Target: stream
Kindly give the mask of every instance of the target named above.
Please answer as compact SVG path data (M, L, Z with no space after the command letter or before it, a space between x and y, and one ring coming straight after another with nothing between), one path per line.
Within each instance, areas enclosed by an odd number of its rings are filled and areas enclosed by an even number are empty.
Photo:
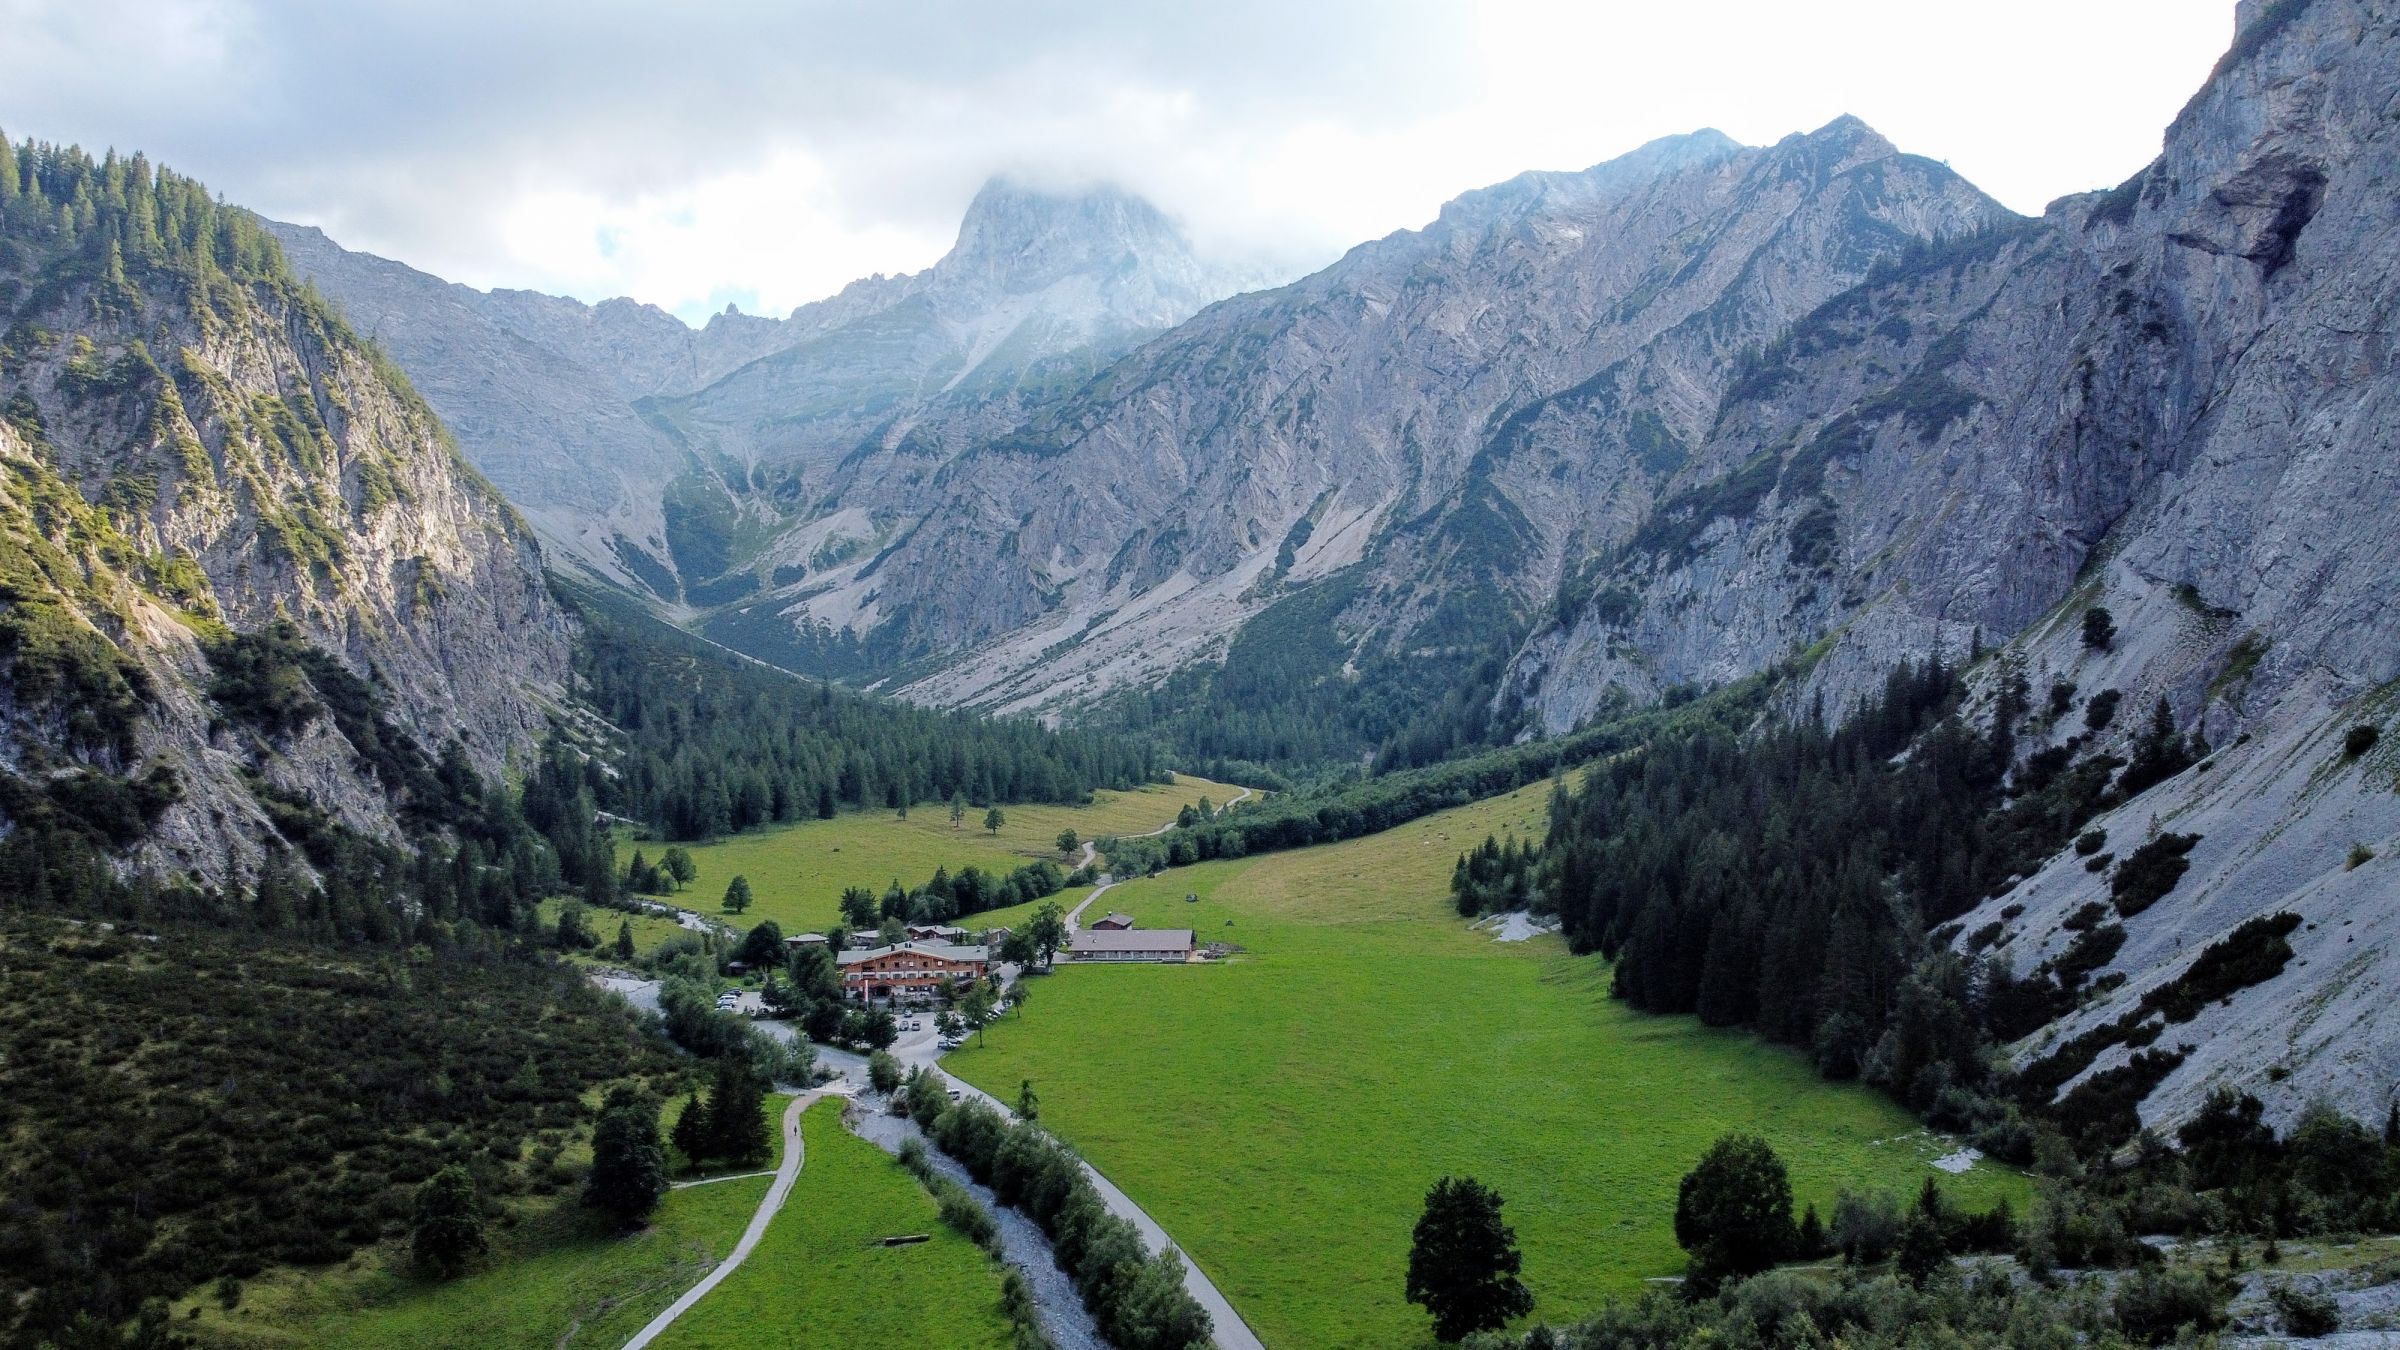
M1108 1350L1070 1277L1056 1265L1050 1240L1028 1216L997 1201L992 1191L972 1179L962 1165L924 1140L928 1158L936 1171L961 1185L989 1211L997 1223L1004 1259L1024 1276L1032 1296L1041 1330L1058 1350ZM904 1140L924 1137L914 1122L887 1114L875 1098L861 1097L847 1121L852 1131L896 1156Z

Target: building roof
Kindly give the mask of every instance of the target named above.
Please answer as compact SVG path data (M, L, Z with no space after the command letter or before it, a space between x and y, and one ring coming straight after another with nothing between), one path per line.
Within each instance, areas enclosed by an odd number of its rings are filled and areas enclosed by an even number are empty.
M909 941L889 946L846 950L837 954L837 964L847 966L900 952L909 952L954 962L989 962L988 948L980 945L963 945L926 941Z
M957 926L937 924L909 924L904 926L905 930L912 934L965 935L968 930Z
M1125 913L1113 911L1102 918L1093 922L1092 926L1096 929L1131 929L1134 923L1133 917Z
M817 933L799 933L785 937L786 946L813 945L825 944L828 940L825 935Z
M1194 931L1189 929L1145 929L1097 930L1077 934L1071 950L1086 952L1131 952L1187 950L1194 946Z

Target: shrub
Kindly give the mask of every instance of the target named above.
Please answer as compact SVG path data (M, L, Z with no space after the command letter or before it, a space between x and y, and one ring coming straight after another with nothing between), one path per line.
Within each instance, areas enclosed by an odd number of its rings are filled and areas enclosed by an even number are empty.
M2119 913L2128 918L2140 913L2170 892L2189 868L2188 855L2203 836L2196 834L2177 834L2169 832L2145 842L2119 864L2111 880L2112 899Z
M2355 759L2365 754L2379 742L2380 728L2371 724L2359 724L2351 727L2345 735L2343 743L2343 754L2346 759Z
M2354 870L2372 860L2377 856L2372 848L2361 842L2353 844L2346 855L2345 870Z
M1856 1193L1845 1189L1838 1193L1829 1238L1833 1248L1852 1264L1872 1264L1886 1259L1898 1242L1901 1226L1899 1206L1895 1196L1883 1191Z
M996 1256L999 1248L998 1226L991 1214L964 1188L948 1178L936 1176L927 1185L936 1198L941 1219L950 1227Z
M2084 721L2087 729L2095 732L2104 729L2112 723L2122 698L2122 692L2113 688L2104 690L2094 696L2086 706Z
M2224 1308L2227 1292L2211 1275L2189 1268L2139 1270L2118 1282L2112 1303L2117 1320L2127 1335L2150 1345L2162 1345L2176 1339L2186 1328L2203 1335L2220 1329L2227 1323Z
M2096 605L2085 612L2082 620L2081 641L2086 648L2099 651L2111 650L2117 631L2112 614L2107 608Z
M2281 1319L2288 1334L2302 1338L2316 1338L2329 1335L2340 1329L2339 1307L2332 1297L2288 1282L2276 1287L2269 1292L2269 1299Z
M2095 828L2086 831L2076 839L2074 849L2078 856L2088 857L2098 853L2107 841L2108 835L2104 828Z

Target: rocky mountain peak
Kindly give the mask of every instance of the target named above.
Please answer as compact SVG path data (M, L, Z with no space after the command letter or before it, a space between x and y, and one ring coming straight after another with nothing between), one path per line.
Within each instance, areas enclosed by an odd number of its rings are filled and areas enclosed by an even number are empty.
M1072 191L1050 191L1001 176L986 183L967 209L954 247L933 270L939 281L974 284L1009 293L1034 292L1081 273L1105 276L1141 269L1178 281L1198 282L1201 270L1182 231L1149 201L1108 184Z
M1706 128L1658 138L1622 155L1578 171L1528 171L1492 186L1463 193L1443 206L1438 221L1444 225L1478 227L1530 212L1583 205L1690 169L1720 162L1741 152L1746 147L1715 128Z

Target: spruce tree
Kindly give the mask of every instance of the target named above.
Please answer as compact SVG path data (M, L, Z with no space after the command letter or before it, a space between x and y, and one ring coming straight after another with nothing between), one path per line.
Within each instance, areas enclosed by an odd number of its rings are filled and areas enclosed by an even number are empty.
M708 1103L702 1100L696 1087L690 1092L670 1132L670 1140L685 1159L695 1169L711 1155L715 1134Z
M453 1276L488 1246L477 1187L471 1174L461 1165L451 1163L421 1185L416 1193L412 1235L412 1251L419 1264L445 1277Z
M620 1228L636 1228L654 1211L667 1190L665 1155L659 1138L657 1104L646 1093L613 1092L594 1129L593 1162L582 1197L583 1204L609 1212Z
M718 1059L709 1104L710 1155L743 1165L762 1161L770 1155L772 1144L765 1105L766 1087L746 1061L736 1054Z

